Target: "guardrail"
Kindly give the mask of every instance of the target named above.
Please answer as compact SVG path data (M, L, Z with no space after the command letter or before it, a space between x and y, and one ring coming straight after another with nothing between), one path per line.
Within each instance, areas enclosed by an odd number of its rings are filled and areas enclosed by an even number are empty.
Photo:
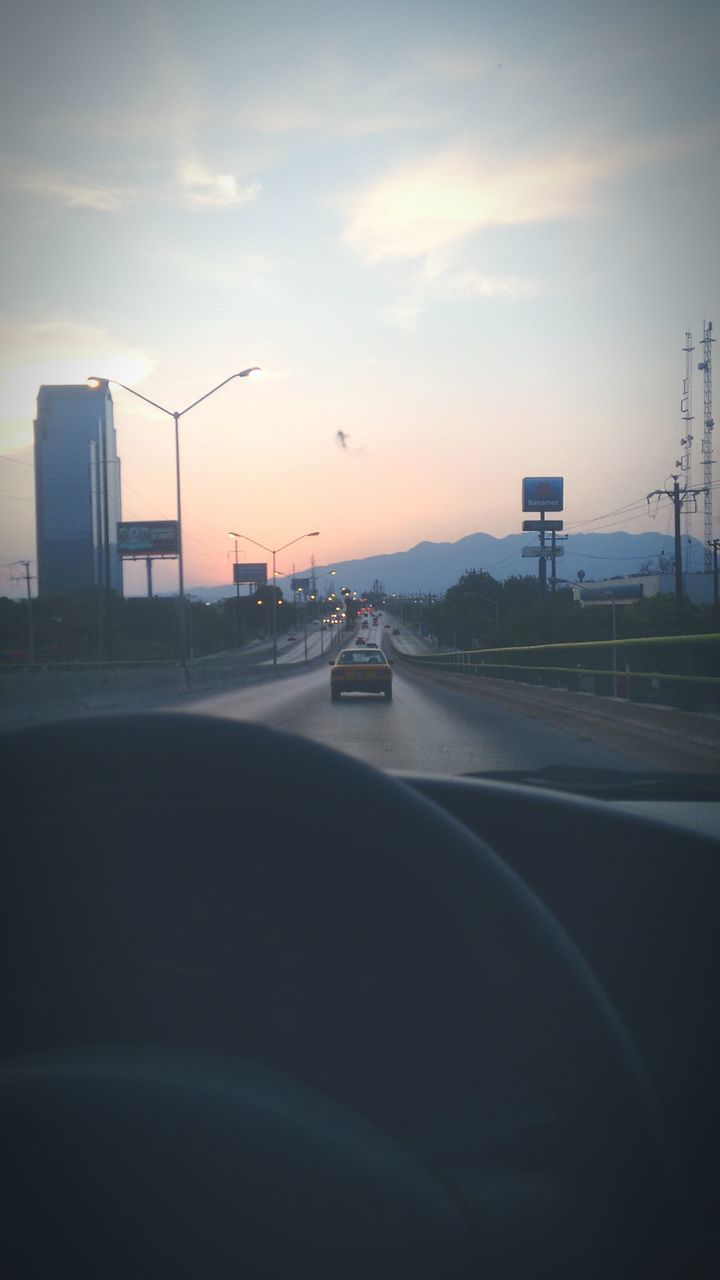
M568 642L523 646L443 652L425 655L409 654L396 647L397 656L411 665L469 677L502 679L606 696L614 696L637 702L660 700L687 710L720 710L720 633L684 636L638 637L624 640ZM567 659L576 654L581 660L568 664ZM559 663L548 662L555 654L562 658Z

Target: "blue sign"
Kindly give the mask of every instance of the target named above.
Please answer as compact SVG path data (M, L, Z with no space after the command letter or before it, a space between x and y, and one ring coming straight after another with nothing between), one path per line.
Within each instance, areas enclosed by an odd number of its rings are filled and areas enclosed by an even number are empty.
M522 510L537 512L558 512L563 510L563 477L524 477L522 483Z
M585 604L590 604L614 601L624 601L640 599L644 594L642 583L629 584L623 583L615 585L606 585L602 587L581 587L578 594L578 599Z

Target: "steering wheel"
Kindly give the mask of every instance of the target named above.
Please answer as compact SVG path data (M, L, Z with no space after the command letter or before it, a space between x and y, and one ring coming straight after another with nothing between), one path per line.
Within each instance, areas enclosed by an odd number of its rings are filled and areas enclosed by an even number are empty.
M648 1086L617 1016L578 952L537 899L488 847L412 787L317 744L248 724L193 715L153 713L88 719L16 730L6 736L3 810L7 821L0 893L7 910L1 1105L14 1212L2 1250L15 1277L46 1276L58 1251L69 1272L109 1275L399 1275L512 1274L601 1274L621 1254L626 1264L655 1232L666 1174Z

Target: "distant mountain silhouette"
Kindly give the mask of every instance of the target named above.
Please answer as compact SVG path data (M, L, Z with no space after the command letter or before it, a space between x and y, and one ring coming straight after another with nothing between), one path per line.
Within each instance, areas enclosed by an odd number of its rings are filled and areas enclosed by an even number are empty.
M367 590L377 578L389 594L425 593L442 594L468 570L484 570L501 580L514 575L537 574L537 561L521 557L522 547L537 545L537 535L522 533L498 538L478 531L451 543L420 542L409 550L332 563L326 566L317 566L315 571L318 581L331 568L336 570L335 581L338 587L347 586L356 591ZM674 543L670 536L654 532L637 533L573 533L561 544L563 555L557 562L557 576L575 581L579 570L584 570L586 581L635 573L648 562L652 572L659 569L664 558L666 571L674 555ZM231 586L189 587L190 593L200 599L214 601L232 594ZM702 572L703 562L702 545L693 538L693 570ZM277 579L284 591L289 591L289 579ZM298 576L307 576L309 571L297 569Z

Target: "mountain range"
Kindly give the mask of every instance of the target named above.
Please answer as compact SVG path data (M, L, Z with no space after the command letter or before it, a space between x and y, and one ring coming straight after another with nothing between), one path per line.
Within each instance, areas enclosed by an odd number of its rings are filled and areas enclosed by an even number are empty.
M315 573L319 588L324 590L323 578L334 568L336 585L360 592L369 589L376 579L387 594L429 593L442 594L468 570L483 570L500 580L516 575L536 574L538 560L522 557L522 547L538 545L537 534L522 533L499 538L478 531L453 542L434 543L424 540L408 550L337 562L326 566L316 566ZM562 548L562 558L557 561L557 576L574 581L581 569L587 581L639 572L643 566L649 566L650 571L669 570L674 554L673 538L658 532L573 533L557 545ZM203 601L217 601L232 594L232 586L191 586L188 593ZM691 568L698 573L703 567L703 546L693 538ZM278 579L279 586L289 595L290 578ZM310 570L297 570L297 577L309 576Z

